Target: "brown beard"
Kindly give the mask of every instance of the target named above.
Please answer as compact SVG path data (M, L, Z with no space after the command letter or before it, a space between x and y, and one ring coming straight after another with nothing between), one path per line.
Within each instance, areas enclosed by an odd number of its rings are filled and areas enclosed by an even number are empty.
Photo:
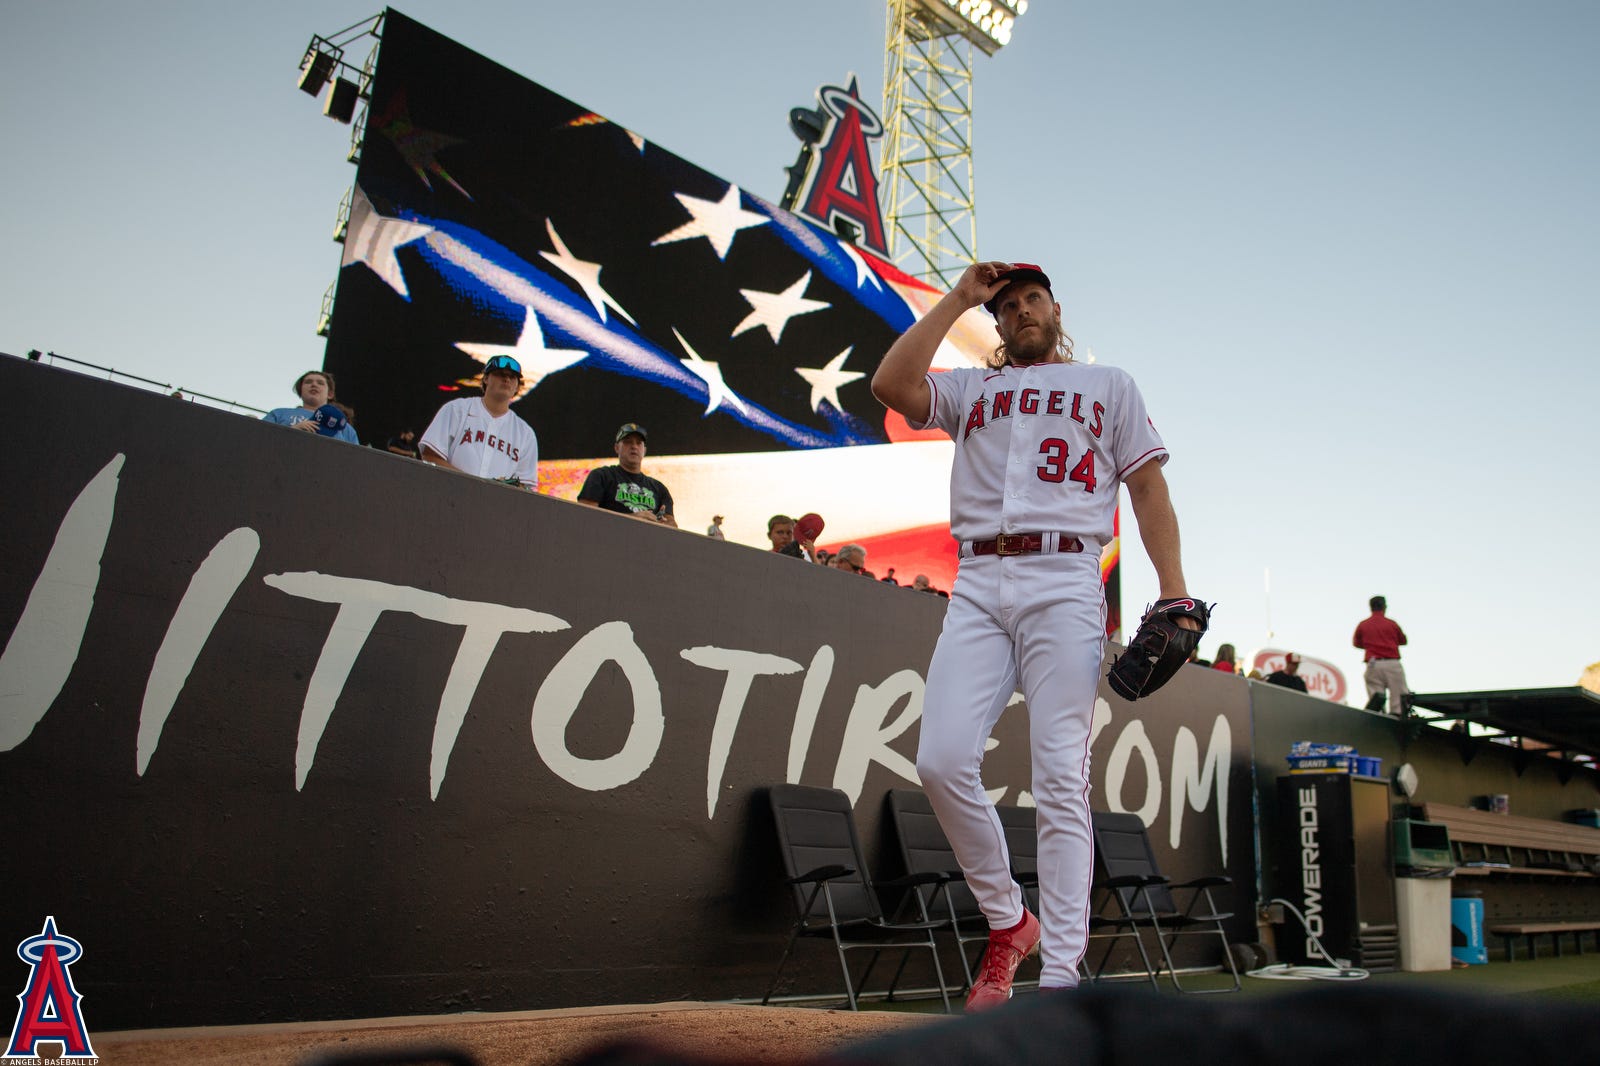
M1006 341L1004 348L1009 361L1019 364L1030 364L1048 361L1057 350L1061 340L1061 330L1059 325L1053 318L1039 323L1039 330L1020 340L1014 336Z

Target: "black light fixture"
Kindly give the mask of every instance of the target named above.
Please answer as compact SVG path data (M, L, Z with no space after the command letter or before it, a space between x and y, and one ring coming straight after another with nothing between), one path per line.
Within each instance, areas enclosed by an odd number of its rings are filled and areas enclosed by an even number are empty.
M813 145L820 141L826 129L828 117L820 108L816 109L797 107L790 110L789 123L792 132L802 143L796 162L784 170L790 176L785 191L780 199L780 207L786 210L792 210L800 189L810 168L814 151Z
M332 87L324 104L324 114L348 125L352 120L359 96L359 88L357 83L340 76L333 81Z

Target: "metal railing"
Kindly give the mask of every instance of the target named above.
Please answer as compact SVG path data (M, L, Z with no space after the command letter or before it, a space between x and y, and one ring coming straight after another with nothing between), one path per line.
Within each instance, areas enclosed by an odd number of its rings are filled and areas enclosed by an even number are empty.
M35 349L28 352L26 357L28 361L48 363L53 366L63 363L72 365L60 368L80 374L79 367L105 374L107 380L122 380L167 393L175 398L205 402L220 409L257 415L266 415L267 411L240 402L218 397L169 383L162 382L51 352L42 352Z

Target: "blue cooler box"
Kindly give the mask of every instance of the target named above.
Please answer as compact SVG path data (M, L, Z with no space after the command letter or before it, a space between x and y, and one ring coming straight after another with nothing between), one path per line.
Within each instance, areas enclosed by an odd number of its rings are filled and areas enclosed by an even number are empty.
M1480 898L1453 898L1451 902L1452 942L1452 958L1470 964L1486 964L1488 960L1484 937L1484 901Z

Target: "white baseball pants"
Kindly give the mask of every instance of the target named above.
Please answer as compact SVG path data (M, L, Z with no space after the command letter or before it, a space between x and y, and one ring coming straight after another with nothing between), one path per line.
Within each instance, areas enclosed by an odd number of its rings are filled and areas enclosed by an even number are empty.
M1028 706L1033 793L1038 809L1042 986L1075 987L1087 939L1093 859L1089 798L1090 732L1103 649L1105 607L1097 552L963 558L927 679L917 763L919 777L976 898L992 928L1007 929L1022 919L1023 897L1010 872L1009 856L999 820L979 775L987 739L1010 698L1020 687Z

